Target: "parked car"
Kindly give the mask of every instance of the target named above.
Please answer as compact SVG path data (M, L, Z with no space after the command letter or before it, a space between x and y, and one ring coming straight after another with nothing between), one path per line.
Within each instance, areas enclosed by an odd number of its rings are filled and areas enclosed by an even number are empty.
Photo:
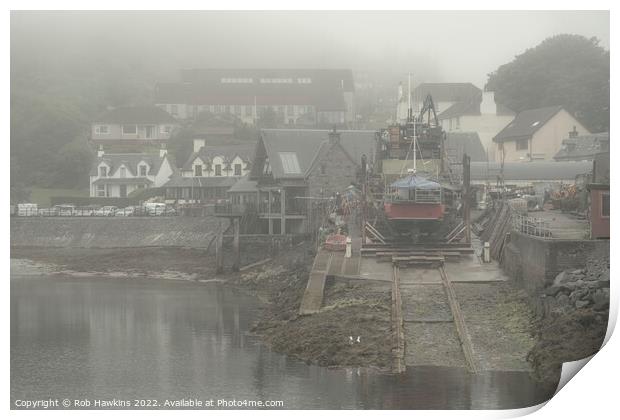
M58 210L58 216L72 216L74 211L76 207L74 205L68 204L65 204L61 205L57 205L56 207Z
M132 217L133 216L148 216L149 214L148 209L143 205L141 206L135 206L133 209Z
M56 207L53 207L49 208L45 208L39 209L38 214L40 216L47 216L45 217L52 216L57 216L58 214L58 208Z
M93 206L84 206L82 207L76 207L73 211L73 215L76 216L93 216L97 210L97 207Z
M133 206L129 206L125 208L118 209L114 212L114 216L133 216L135 211L135 207Z
M103 206L95 211L94 214L96 216L114 216L119 207L114 206Z
M167 207L165 203L145 203L144 206L148 215L151 216L160 216L165 214L166 208Z
M34 203L19 203L18 206L17 215L20 216L37 216L38 214L38 205Z
M176 210L173 207L167 206L164 212L164 215L169 216L176 216L177 214Z

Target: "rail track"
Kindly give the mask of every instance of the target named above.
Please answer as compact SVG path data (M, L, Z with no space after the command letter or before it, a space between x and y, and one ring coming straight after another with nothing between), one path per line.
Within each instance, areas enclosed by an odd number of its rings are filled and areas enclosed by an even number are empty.
M456 335L464 364L470 372L475 373L480 371L475 358L469 334L452 284L444 268L446 258L458 257L462 254L472 254L471 247L456 245L441 246L441 243L427 248L417 247L397 248L393 246L384 246L377 249L366 248L366 256L374 256L380 261L391 261L393 269L392 298L392 369L393 373L401 373L405 371L408 358L417 358L425 361L437 349L425 348L423 352L430 352L425 356L413 349L407 349L407 338L416 341L423 339L414 333L423 329L424 339L430 340L428 347L446 345L440 334L433 336L433 331L446 331L446 325L454 324L454 332L449 332ZM429 311L433 304L447 307L445 311ZM440 287L443 291L442 302L432 302L438 299L437 294ZM405 318L405 314L418 314L425 313L424 317ZM409 282L403 283L401 269L405 270ZM441 312L444 316L440 316L424 312Z

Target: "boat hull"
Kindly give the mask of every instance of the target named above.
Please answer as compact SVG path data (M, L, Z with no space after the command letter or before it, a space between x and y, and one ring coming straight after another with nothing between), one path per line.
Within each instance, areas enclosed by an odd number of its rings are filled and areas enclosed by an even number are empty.
M384 203L384 210L386 215L389 220L400 221L439 221L443 219L445 212L445 206L440 203Z

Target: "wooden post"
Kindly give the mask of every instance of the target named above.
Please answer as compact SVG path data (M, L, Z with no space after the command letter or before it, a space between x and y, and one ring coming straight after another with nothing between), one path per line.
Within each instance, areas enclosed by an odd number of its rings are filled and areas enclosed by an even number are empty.
M238 217L234 217L232 221L233 223L233 260L232 271L239 271L240 263L240 221Z
M220 221L217 233L216 240L216 274L220 274L223 273L223 231L222 226Z
M281 191L280 197L280 201L281 209L280 207L281 215L281 221L280 234L284 236L286 229L286 207L285 203L286 199L286 193L284 188L282 188Z
M463 154L463 159L463 220L465 228L465 235L466 243L471 243L470 213L470 170L470 158L467 154Z
M362 214L361 221L361 230L362 246L366 245L366 234L367 212L367 190L368 186L367 167L367 158L364 153L361 158L362 184L362 191L361 210Z

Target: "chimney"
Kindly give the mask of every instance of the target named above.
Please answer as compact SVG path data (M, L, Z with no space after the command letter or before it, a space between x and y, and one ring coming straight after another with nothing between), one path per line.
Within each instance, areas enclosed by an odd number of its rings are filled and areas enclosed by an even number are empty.
M104 153L103 146L101 145L99 145L99 148L97 152L97 157L103 157Z
M205 147L206 141L205 139L195 138L193 141L193 152L196 153L202 148Z
M485 91L482 95L482 100L480 106L480 113L486 115L497 115L497 106L495 100L495 95L493 91Z
M162 143L159 152L159 156L162 158L167 155L167 150L166 145Z
M336 127L334 126L332 130L332 131L329 132L329 140L330 144L336 144L340 142L340 133L336 131Z
M577 137L579 133L578 132L576 129L576 126L573 126L573 130L570 132L569 133L569 138L573 138Z

